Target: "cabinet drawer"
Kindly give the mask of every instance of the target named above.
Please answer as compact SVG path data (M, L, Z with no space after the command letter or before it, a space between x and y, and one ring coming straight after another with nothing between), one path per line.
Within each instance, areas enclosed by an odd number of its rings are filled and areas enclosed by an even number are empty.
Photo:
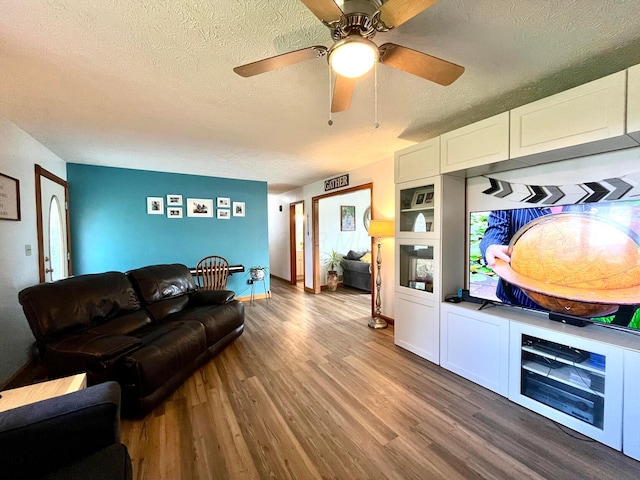
M441 172L446 173L503 161L509 159L509 111L500 114L441 135Z
M548 160L566 158L633 146L635 142L625 135L626 70L583 85L518 108L511 111L510 146L510 157L514 158L554 151ZM591 145L591 147L559 152L557 151L571 147ZM619 142L604 142L617 139Z
M395 153L395 183L399 183L412 180L438 175L440 168L440 136L402 150Z
M628 69L627 88L627 131L629 135L639 142L640 142L640 65L637 65Z

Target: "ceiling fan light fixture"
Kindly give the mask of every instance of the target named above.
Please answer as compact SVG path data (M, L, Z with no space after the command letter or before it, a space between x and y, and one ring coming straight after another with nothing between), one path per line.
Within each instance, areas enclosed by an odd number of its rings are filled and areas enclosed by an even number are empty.
M349 37L336 43L331 49L329 56L329 62L333 70L339 75L349 78L357 78L367 73L373 66L378 59L379 54L377 46L371 41L367 39L359 37Z

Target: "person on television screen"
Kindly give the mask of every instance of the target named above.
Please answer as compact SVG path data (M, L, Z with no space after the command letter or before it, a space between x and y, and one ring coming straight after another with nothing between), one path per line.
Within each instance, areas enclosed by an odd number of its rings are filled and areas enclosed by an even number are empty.
M488 225L480 244L480 250L488 266L494 267L497 257L510 264L510 257L508 251L508 246L511 239L519 229L531 221L553 212L547 207L538 207L536 208L509 210L498 210L490 212L488 219ZM521 289L500 279L496 291L497 296L502 302L539 310L542 308L530 299Z

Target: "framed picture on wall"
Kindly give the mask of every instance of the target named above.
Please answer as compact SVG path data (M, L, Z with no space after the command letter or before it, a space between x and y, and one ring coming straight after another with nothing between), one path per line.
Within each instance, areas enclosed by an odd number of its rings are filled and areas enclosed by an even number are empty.
M20 221L20 203L19 180L3 174L0 174L0 219Z
M231 207L231 203L230 198L226 197L217 197L217 207L220 208L229 208Z
M161 197L147 197L147 213L150 214L160 215L164 215L164 199Z
M229 219L231 215L231 211L228 209L218 209L217 212L217 218L220 219Z
M183 209L180 207L167 207L167 217L170 218L183 218Z
M213 199L188 198L186 203L187 217L206 217L213 218Z
M356 231L355 216L355 206L341 206L340 209L341 231Z
M244 217L245 215L245 202L233 202L233 209L232 207L233 212L233 216Z
M168 194L167 197L167 207L174 206L182 206L182 204L183 200L182 195L172 194Z

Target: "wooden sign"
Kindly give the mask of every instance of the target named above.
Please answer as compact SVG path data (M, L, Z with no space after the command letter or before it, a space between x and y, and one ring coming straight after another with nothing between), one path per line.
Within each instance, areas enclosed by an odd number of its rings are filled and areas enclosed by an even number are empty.
M334 178L329 180L325 180L324 187L325 192L328 191L333 190L344 187L349 186L349 174L345 174Z

